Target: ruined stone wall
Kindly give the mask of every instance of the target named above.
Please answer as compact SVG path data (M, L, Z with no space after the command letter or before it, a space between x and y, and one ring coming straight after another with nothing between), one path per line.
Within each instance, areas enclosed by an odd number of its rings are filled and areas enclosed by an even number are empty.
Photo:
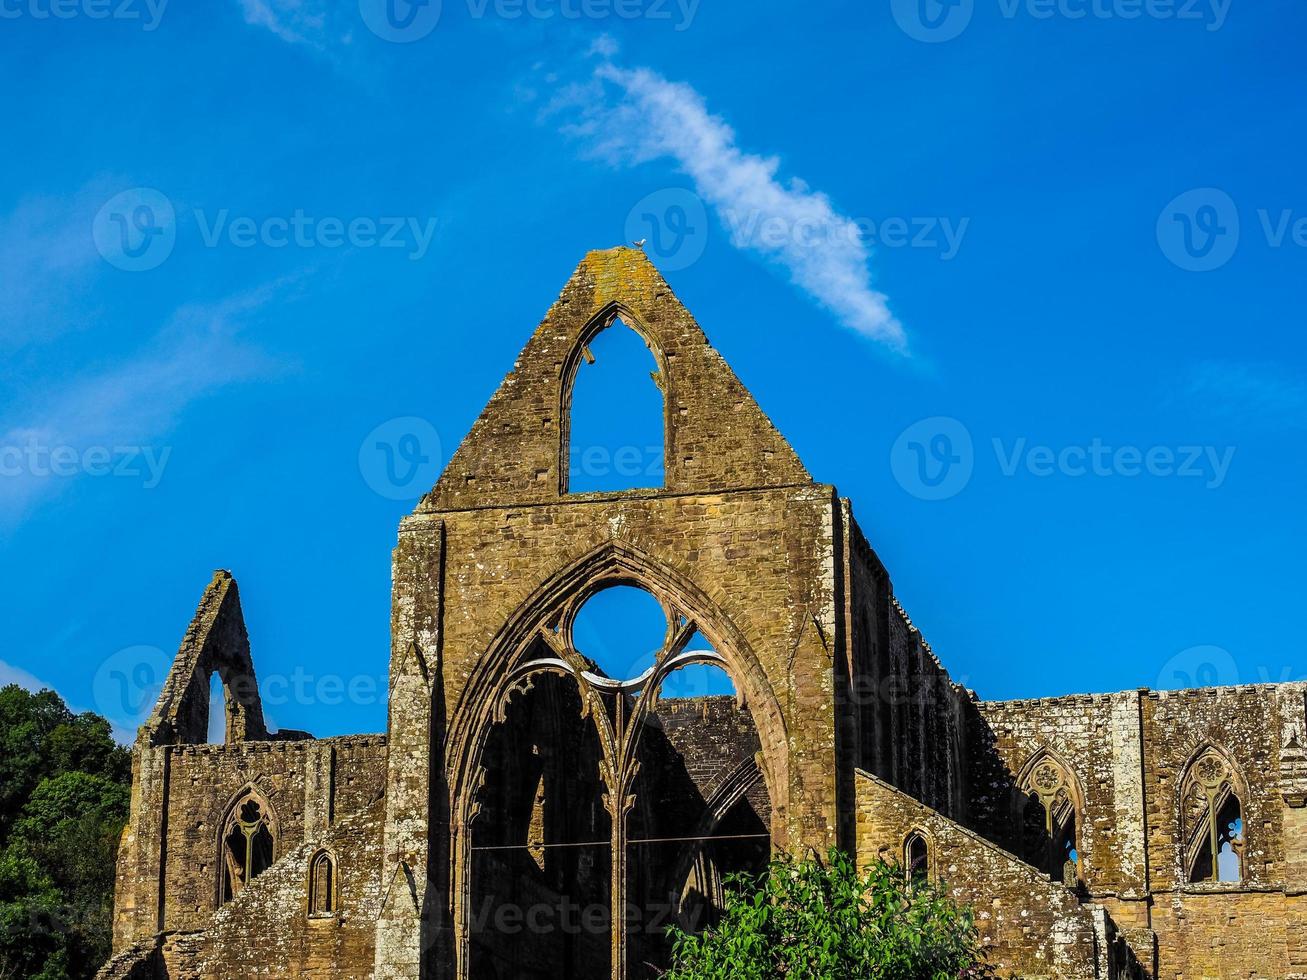
M1145 821L1142 807L1139 708L1136 692L1114 695L1074 696L1015 702L980 702L979 709L989 729L989 742L980 749L987 755L995 752L1006 768L1001 774L992 773L988 784L976 786L975 811L997 830L999 843L1019 853L1021 821L1013 780L1041 753L1048 753L1073 773L1079 814L1077 840L1081 877L1093 897L1120 896L1139 900L1147 891L1147 869L1143 847Z
M1305 722L1303 684L1246 686L1173 692L1150 692L1142 700L1144 743L1144 783L1148 809L1148 848L1154 900L1153 926L1159 938L1158 976L1166 979L1195 976L1289 976L1307 973L1307 883L1301 876L1301 855L1305 846L1295 742L1300 743ZM1245 841L1241 883L1186 883L1177 836L1180 823L1179 784L1190 761L1205 747L1216 747L1230 759L1244 785L1242 804Z
M498 686L525 637L518 631L538 629L543 604L563 600L590 581L622 581L643 586L691 612L706 640L724 657L759 731L774 838L782 846L826 848L838 838L833 677L835 634L833 492L824 486L687 495L635 492L605 497L585 495L549 504L485 508L412 517L405 522L396 559L397 625L395 643L401 664L414 648L435 651L439 666L434 696L409 666L392 685L392 745L403 739L402 759L437 760L446 790L392 767L391 788L396 843L386 847L386 860L421 868L418 877L435 885L425 901L440 903L453 892L440 869L461 867L458 851L447 858L427 851L427 842L457 847L456 811L474 773L467 771L466 748L484 724ZM457 940L420 937L446 914L439 903L423 924L410 924L402 911L384 913L382 931L396 937L378 942L378 955L393 962L378 977L416 975L423 946L446 964ZM428 623L439 608L438 631L415 631L409 624Z
M1003 975L1054 980L1108 980L1108 972L1097 963L1093 915L1066 886L1054 883L1007 852L873 776L858 773L857 858L865 866L878 858L902 862L907 835L916 829L927 837L929 875L947 883L953 897L976 908L977 924L991 964Z
M928 805L961 821L966 818L967 772L963 762L968 729L967 718L974 710L970 694L954 683L895 598L888 574L856 523L847 500L842 502L846 539L847 618L849 623L851 679L842 698L841 713L854 720L857 747L849 764L873 773Z
M527 508L491 508L442 515L445 542L443 676L446 703L465 711L477 703L477 694L465 695L466 686L504 625L554 577L617 540L640 556L635 563L669 572L697 594L685 598L696 606L701 599L721 613L721 623L702 623L704 635L732 664L737 685L753 696L748 702L780 786L771 787L780 804L796 800L792 827L782 828L823 847L836 833L833 695L832 690L833 599L830 574L832 494L828 487L761 491L721 495L670 496L634 494Z
M228 809L245 788L253 786L274 810L278 829L275 854L277 858L328 830L336 821L361 811L381 798L385 786L386 742L384 736L362 736L318 741L267 741L214 745L181 745L137 748L133 809L118 870L115 949L122 949L159 931L192 931L206 929L218 906L220 829Z
M1245 892L1217 894L1188 893L1159 896L1153 910L1153 925L1158 937L1158 967L1156 975L1160 980L1187 980L1191 978L1299 978L1307 976L1307 898L1301 895L1288 897L1279 892Z
M408 891L408 882L383 883L381 853L385 806L378 801L286 852L278 864L255 880L240 896L214 916L209 926L171 970L171 980L253 980L257 978L289 978L367 980L373 972L375 922L384 889L389 885ZM332 914L310 915L307 901L310 860L325 848L336 860L336 902Z
M422 923L411 922L403 910L383 910L376 969L381 980L421 973L423 947L448 947L452 940L431 938L458 887L441 876L460 867L458 809L468 801L469 761L495 690L548 609L601 580L641 585L677 607L692 611L705 637L726 660L758 727L778 843L823 848L839 836L839 817L837 746L833 666L844 628L836 611L839 524L833 488L816 484L642 251L621 248L587 254L418 511L403 523L394 564L391 735L397 766L391 766L386 860L429 882ZM571 385L590 340L618 318L645 339L658 366L654 378L664 395L665 479L662 489L568 494ZM436 761L428 774L418 770L422 758Z
M1285 977L1302 972L1307 961L1307 881L1303 879L1304 769L1301 735L1307 724L1301 683L1162 692L1145 691L1007 702L980 702L981 722L973 742L973 768L984 775L973 788L972 811L985 835L1016 848L1019 823L1012 810L1018 774L1040 753L1050 752L1075 773L1081 797L1078 842L1082 876L1088 895L1108 908L1135 950L1165 980L1189 977ZM1207 749L1215 749L1231 762L1236 775L1245 837L1241 882L1189 882L1182 860L1180 787L1191 764Z
M693 782L698 799L709 801L721 787L723 780L742 766L753 762L761 748L756 727L746 710L740 710L734 697L717 696L660 701L657 709L657 724L677 755L677 763ZM760 792L752 797L760 815L766 820L770 815L770 803L766 799L766 784L759 784Z
M1282 685L1158 695L1144 692L984 704L954 683L895 598L890 577L832 486L817 484L641 251L622 248L587 254L431 492L402 524L394 553L389 735L314 741L301 733L267 734L234 578L216 572L135 752L132 807L118 866L113 978L210 980L264 976L374 977L378 980L456 977L470 835L486 774L476 748L512 690L534 684L511 671L540 650L560 655L564 619L593 589L619 583L644 587L696 626L727 663L745 709L722 697L662 703L653 721L632 821L653 846L716 826L700 818L716 799L734 816L742 850L760 838L795 852L843 844L865 861L883 854L901 860L905 835L916 827L929 837L931 867L975 907L998 965L1027 977L1124 977L1131 948L1163 978L1307 976L1307 685ZM665 486L621 493L568 493L571 385L590 342L619 317L649 344L664 400ZM1244 880L1227 885L1185 883L1180 858L1178 785L1203 747L1218 749L1237 773L1247 838ZM1073 776L1081 883L1069 889L1002 848L1022 844L1017 793L1043 753ZM219 911L219 829L233 800L250 785L276 814L276 862ZM330 916L308 916L307 863L325 841L339 858L340 908ZM227 746L207 746L209 679L217 672L226 686ZM597 752L576 759L589 785L601 779ZM711 860L724 868L756 855L719 850ZM529 874L509 902L533 901Z
M528 504L565 495L571 386L584 346L617 315L645 338L659 366L657 381L665 396L666 450L664 489L674 493L808 484L812 481L796 454L767 418L644 253L631 247L588 252L518 357L515 364L454 455L422 509L433 512L496 504Z

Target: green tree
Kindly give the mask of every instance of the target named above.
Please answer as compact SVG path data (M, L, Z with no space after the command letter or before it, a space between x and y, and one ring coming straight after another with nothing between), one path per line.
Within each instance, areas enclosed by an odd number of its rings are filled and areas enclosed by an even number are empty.
M700 935L673 930L673 966L663 980L843 980L953 980L993 976L984 961L972 911L949 898L945 889L919 876L909 880L901 866L881 861L860 873L852 860L840 850L831 850L826 860L780 858L760 880L738 877L730 880L725 908L718 923Z
M66 918L60 894L50 879L33 860L6 851L0 853L0 980L15 980L38 977L53 959L66 962L63 924Z
M57 695L47 690L34 695L14 685L0 689L0 980L81 980L92 976L110 953L114 872L118 841L129 812L130 753L114 743L108 721L92 714L74 715Z

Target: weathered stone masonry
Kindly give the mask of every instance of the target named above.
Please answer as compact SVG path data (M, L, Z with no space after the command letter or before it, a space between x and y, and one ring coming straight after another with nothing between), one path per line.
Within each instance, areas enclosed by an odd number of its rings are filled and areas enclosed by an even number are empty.
M219 571L204 594L157 707L136 741L131 816L119 858L112 979L654 977L666 920L711 921L726 873L759 868L770 850L845 847L864 860L887 855L949 882L975 909L993 962L1010 976L1071 978L1307 977L1307 686L1294 684L985 703L954 683L895 598L890 576L833 486L816 483L640 250L618 249L587 254L431 492L402 523L394 555L388 734L325 740L266 729L235 580ZM648 344L664 406L664 486L616 493L568 493L572 381L600 331L630 327ZM667 636L647 675L609 678L577 647L571 624L594 594L619 585L652 594L667 617ZM726 672L736 696L662 696L664 682L693 666ZM227 744L207 746L209 681L216 672L225 689Z

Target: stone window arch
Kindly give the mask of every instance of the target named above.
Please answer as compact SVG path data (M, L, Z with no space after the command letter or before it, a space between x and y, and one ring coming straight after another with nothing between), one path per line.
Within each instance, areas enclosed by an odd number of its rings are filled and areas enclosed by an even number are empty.
M667 400L667 363L645 326L626 308L612 304L588 324L563 367L560 398L560 492L615 492L639 488L662 488L666 482L666 461L672 445Z
M334 917L338 912L338 897L339 889L336 859L330 851L323 849L316 852L310 859L308 877L308 913L310 918L323 918Z
M929 834L924 829L914 828L906 836L903 843L903 863L906 875L911 880L922 876L933 877L933 869L934 851Z
M232 901L256 878L270 867L276 858L279 835L279 827L275 812L265 797L253 787L248 787L239 794L229 806L221 823L219 843L220 852L218 905L224 905Z
M1073 886L1081 879L1080 828L1083 824L1083 797L1074 770L1048 749L1040 749L1027 762L1017 780L1019 811L1016 816L1022 835L1022 852L1026 860L1054 879Z
M456 866L458 976L478 976L518 955L512 941L487 932L469 912L512 892L501 882L527 880L561 908L572 902L574 885L584 907L611 908L610 923L624 922L627 909L670 899L672 910L698 907L739 858L764 865L770 853L775 812L765 780L762 731L746 693L749 686L731 645L718 652L719 626L680 595L662 590L636 573L597 574L531 615L522 646L479 703L483 721L474 732L458 807L462 848ZM705 698L720 712L733 713L752 731L748 764L728 775L730 794L706 793L712 820L694 824L694 814L680 812L683 801L704 808L705 800L661 793L681 778L661 757L674 745L676 719L696 717ZM575 940L561 953L575 975L637 976L661 941L646 930L616 928ZM601 634L585 628L588 610L624 591L640 591L647 609L624 620L619 646L604 648ZM659 891L668 872L688 871L674 893ZM664 819L677 828L670 834L660 832Z
M1179 784L1181 864L1184 880L1192 883L1213 882L1235 884L1244 881L1244 859L1246 844L1243 802L1247 797L1244 781L1228 757L1216 748L1209 746L1199 751L1190 761Z

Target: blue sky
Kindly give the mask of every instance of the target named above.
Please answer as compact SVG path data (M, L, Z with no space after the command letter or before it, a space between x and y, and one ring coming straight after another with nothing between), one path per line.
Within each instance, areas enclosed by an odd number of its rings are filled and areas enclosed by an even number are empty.
M268 710L274 724L324 735L383 729L391 550L398 521L453 450L583 253L639 235L679 294L818 479L837 484L892 573L899 596L955 676L989 698L1303 678L1303 452L1307 405L1301 286L1306 260L1304 7L1291 1L977 0L824 4L570 0L460 0L388 11L369 0L68 1L4 0L0 36L5 152L0 158L0 614L0 679L53 685L72 703L134 725L140 688L173 653L213 568L237 574L260 673L284 682Z

